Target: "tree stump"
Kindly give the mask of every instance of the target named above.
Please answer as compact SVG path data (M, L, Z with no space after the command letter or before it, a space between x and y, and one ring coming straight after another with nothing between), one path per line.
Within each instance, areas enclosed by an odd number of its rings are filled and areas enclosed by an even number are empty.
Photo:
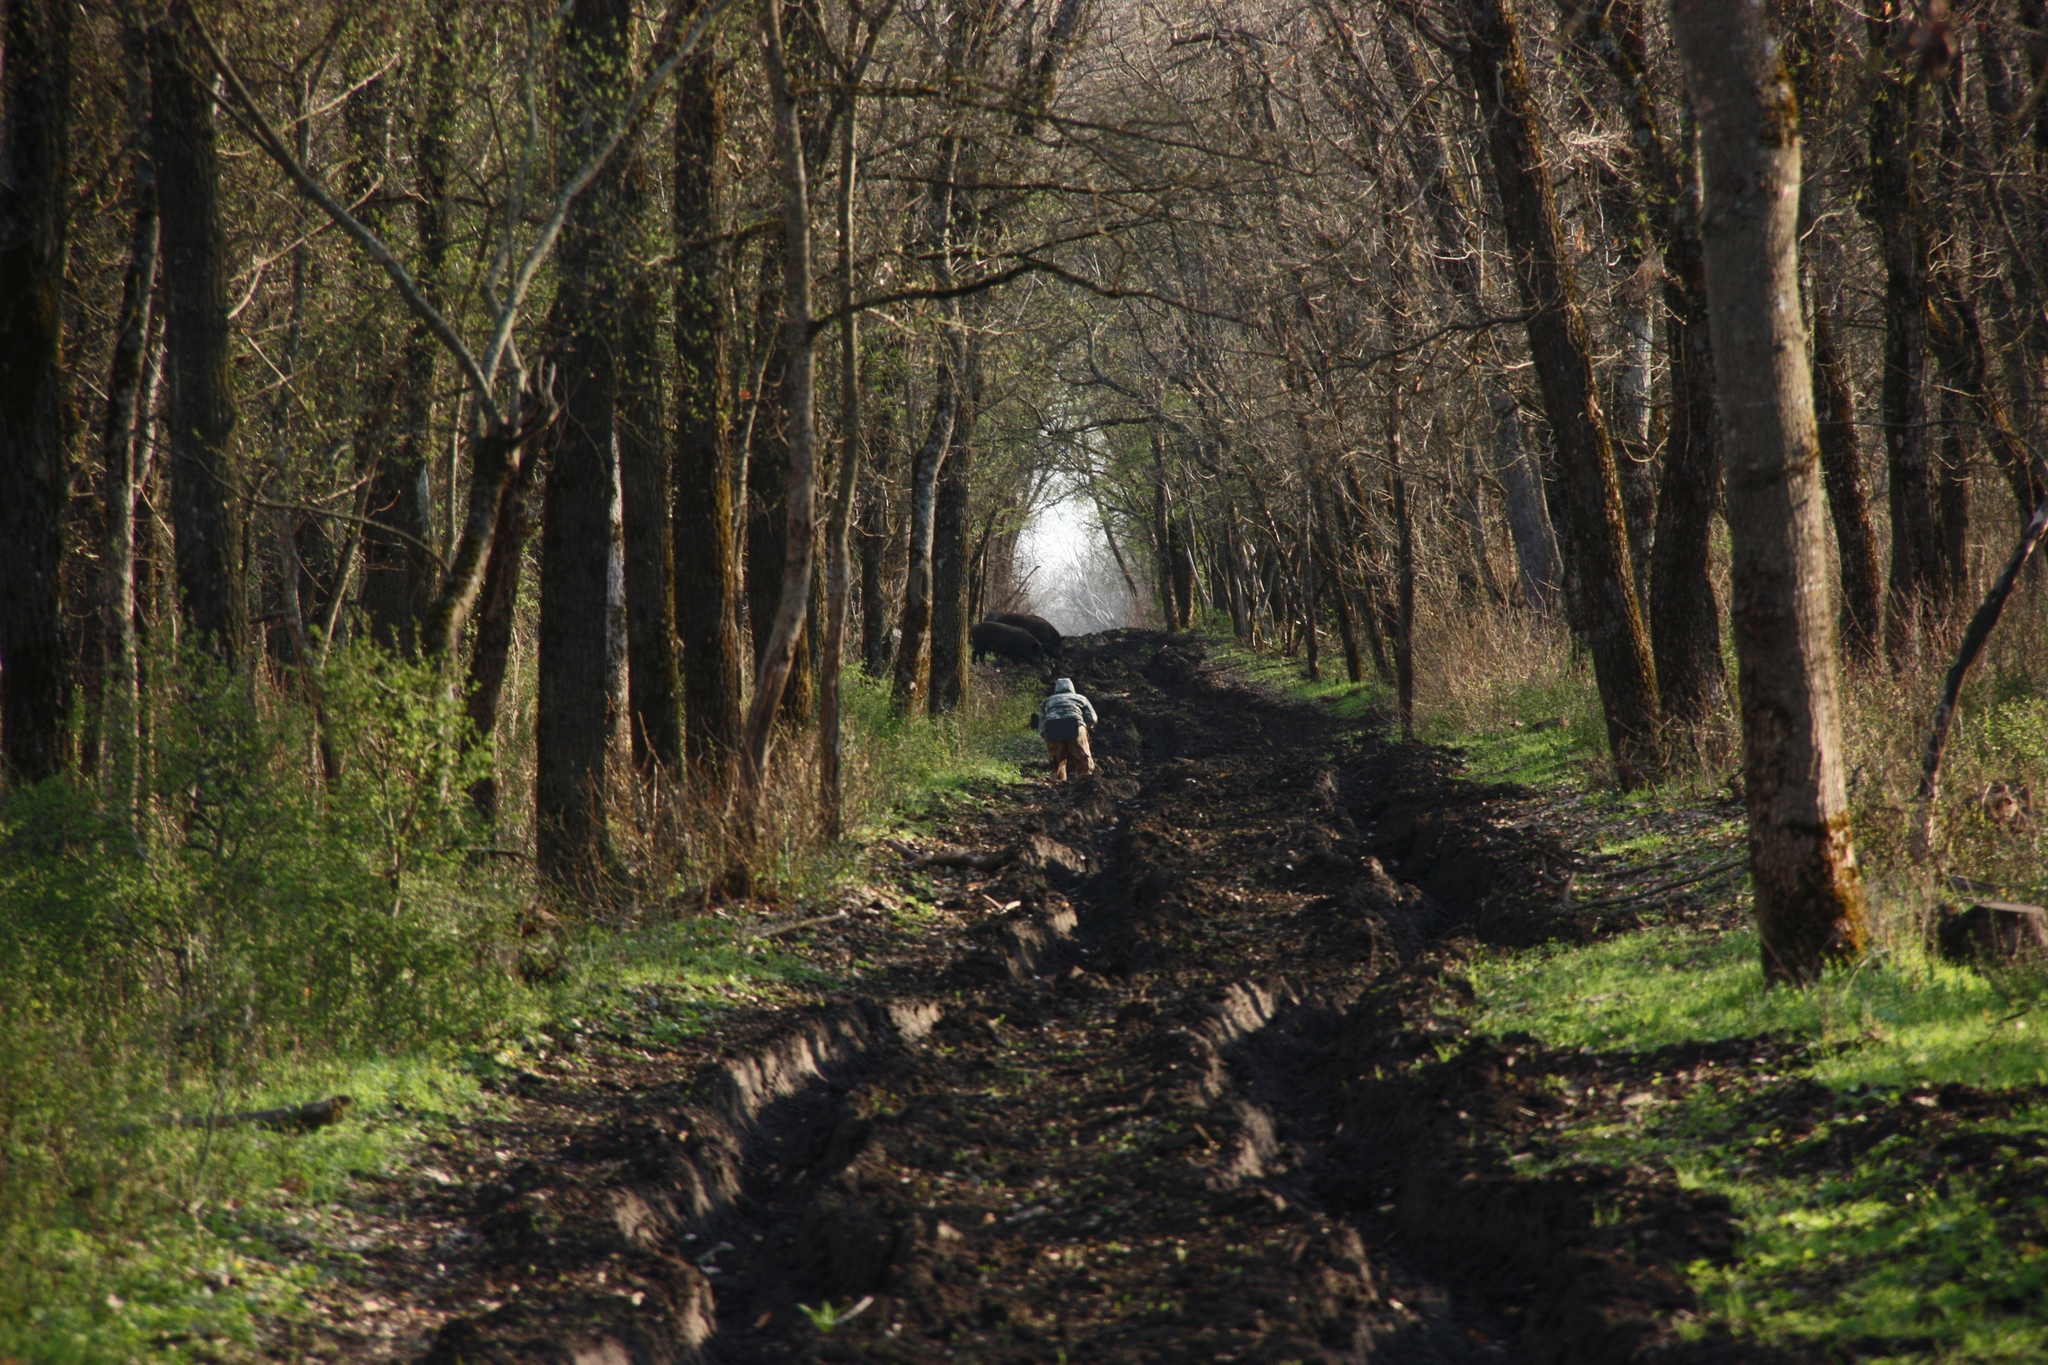
M1978 966L2048 961L2048 910L2029 904L1986 900L1973 903L1964 910L1946 902L1940 906L1934 932L1940 958L1953 963Z

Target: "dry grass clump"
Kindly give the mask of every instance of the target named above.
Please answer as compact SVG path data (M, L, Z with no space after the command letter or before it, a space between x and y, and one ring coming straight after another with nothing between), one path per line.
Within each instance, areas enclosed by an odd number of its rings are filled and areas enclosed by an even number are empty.
M782 902L821 897L846 876L858 854L858 842L826 840L816 733L787 726L772 752L768 787L752 830L742 827L727 784L634 775L623 765L615 765L610 824L618 881L611 899L591 913L620 921L638 918L650 904L682 911L736 897ZM842 739L842 827L850 835L912 811L953 789L1015 777L1018 763L1035 753L1034 735L1023 724L1032 704L1005 674L977 666L975 683L962 706L945 716L897 716L890 708L888 682L852 670L845 676Z
M2048 874L2041 866L2041 826L2048 817L2048 589L2033 588L2012 603L1965 689L1943 771L1934 867L1916 866L1908 856L1907 835L1929 724L1962 622L1934 632L1918 663L1899 671L1886 664L1843 666L1841 688L1846 773L1861 858L1894 898L1906 897L1907 882L1953 894L1955 886L1933 882L1936 871L2005 895L2034 900L2048 896ZM1416 632L1417 722L1425 738L1476 746L1488 759L1487 770L1527 781L1572 776L1598 784L1606 779L1604 728L1591 668L1560 620L1544 621L1518 609L1500 610L1446 596L1419 601ZM1729 659L1730 703L1695 734L1673 736L1669 782L1696 790L1722 790L1739 770L1739 731L1732 701L1737 670ZM1541 753L1550 766L1525 772L1516 766L1542 732L1552 732Z

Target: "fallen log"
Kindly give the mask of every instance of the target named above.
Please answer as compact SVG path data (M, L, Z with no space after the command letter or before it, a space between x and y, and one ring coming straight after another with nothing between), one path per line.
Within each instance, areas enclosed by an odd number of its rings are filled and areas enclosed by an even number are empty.
M923 868L938 867L961 868L985 872L1001 867L1016 856L1016 848L979 852L960 849L945 849L924 853L905 843L892 841L891 845L914 867Z
M197 1115L177 1116L167 1120L169 1126L218 1130L244 1125L252 1125L280 1131L310 1132L340 1121L354 1103L351 1096L339 1095L304 1105L220 1115Z

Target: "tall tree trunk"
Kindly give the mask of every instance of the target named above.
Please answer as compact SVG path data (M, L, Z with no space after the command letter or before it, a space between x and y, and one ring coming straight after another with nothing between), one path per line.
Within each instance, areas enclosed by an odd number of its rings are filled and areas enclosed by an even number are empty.
M966 342L966 379L951 433L935 500L931 559L933 580L930 643L929 712L935 716L956 708L965 700L970 679L968 638L971 577L970 512L974 458L973 440L982 388L980 333L973 333Z
M1989 358L1976 306L1962 291L1960 282L1952 277L1943 281L1942 296L1927 334L1951 395L1968 402L1967 414L1957 411L1945 423L1945 430L1954 430L1967 420L1984 436L2007 480L2023 526L2047 491L2016 429L1998 385L1991 382ZM1955 535L1949 527L1944 506L1944 530ZM1953 585L1959 592L1965 586L1959 581Z
M622 504L632 762L640 772L656 767L673 776L680 772L682 757L681 683L676 643L674 533L671 524L672 493L657 332L659 309L655 272L634 262L621 268L628 272L623 311L617 324L619 393L615 421ZM648 168L637 154L625 165L624 225L636 241L651 234L647 214L654 198Z
M631 699L629 694L630 660L629 615L627 595L623 490L617 452L621 444L617 428L623 419L625 399L623 380L624 358L616 344L614 348L614 457L611 463L612 484L607 502L605 676L607 731L610 737L608 770L630 765L633 745Z
M786 246L773 241L763 250L755 306L755 332L768 339L746 451L745 584L753 662L758 670L773 631L773 623L783 597L781 574L790 550L786 542L790 423L786 386L788 360L783 316L786 288ZM784 718L800 724L807 719L811 700L808 631L801 628L792 646L791 672L782 703Z
M611 514L615 492L616 330L621 309L617 253L622 193L616 161L573 206L562 231L555 310L561 339L557 367L565 405L545 483L541 538L535 789L536 866L543 880L585 895L595 891L610 856L605 807L610 753L608 583L613 543ZM586 159L618 107L618 83L629 61L631 12L626 0L575 0L564 25L561 98L572 164Z
M363 528L362 603L371 637L411 658L419 649L419 629L432 609L438 571L428 549L438 538L434 524L432 482L435 379L440 347L425 323L416 319L408 330L395 371L377 378L364 427L373 451L363 464L373 470L366 508L372 524ZM424 70L424 106L414 146L415 181L410 195L417 241L413 276L424 294L435 302L450 240L448 199L459 88L460 0L437 0L427 17L415 59ZM395 177L389 149L395 134L387 78L378 75L359 88L350 98L351 123L359 126L358 142L369 143L373 162L360 177L360 193L382 196ZM358 212L365 223L384 236L389 218L372 198Z
M71 6L58 0L13 0L5 14L4 82L0 87L0 299L0 426L0 772L18 783L36 782L57 774L65 760L71 681L60 578L68 476L63 428L62 307L71 104Z
M1942 575L1939 587L1944 611L1958 606L1968 591L1969 443L1964 426L1964 405L1952 388L1944 387L1939 396L1939 424L1941 431L1937 488L1937 502L1942 540Z
M1181 519L1169 518L1167 530L1168 556L1171 572L1177 629L1188 630L1192 628L1195 603L1197 599L1195 579L1195 561L1183 532Z
M144 394L152 330L152 305L158 266L158 227L154 169L148 150L149 89L145 33L135 26L122 32L128 105L135 143L132 158L130 246L108 380L108 398L101 436L105 544L100 603L106 679L100 726L105 789L132 825L137 795L140 701L136 611L137 511L146 459L142 438L148 417Z
M188 636L219 660L237 666L245 644L235 568L236 533L230 498L235 479L231 449L236 422L229 354L224 235L219 199L219 176L210 82L202 77L190 29L194 22L190 0L172 0L167 16L151 29L152 116L151 151L156 168L165 299L167 368L170 385L166 414L178 596Z
M1864 895L1849 832L1826 576L1817 435L1799 311L1796 212L1801 155L1796 109L1779 51L1757 7L1732 13L1716 0L1673 0L1674 23L1701 120L1706 192L1704 235L1715 361L1724 423L1733 588L1731 614L1738 657L1750 863L1765 972L1771 981L1813 982L1828 963L1859 955L1867 932Z
M1502 607L1506 601L1493 569L1486 536L1486 509L1484 485L1480 477L1477 448L1467 445L1464 452L1464 468L1461 476L1454 472L1453 481L1456 515L1463 525L1476 583L1484 591L1489 606Z
M1842 589L1842 633L1851 658L1866 663L1876 662L1882 641L1881 581L1876 538L1871 526L1859 435L1846 364L1834 337L1833 304L1816 287L1813 291L1814 329L1812 343L1811 384L1816 398L1819 453L1838 548Z
M1563 582L1563 566L1544 491L1542 476L1523 441L1519 405L1511 390L1499 384L1489 398L1494 420L1493 469L1502 484L1512 540L1515 546L1524 602L1532 614L1546 618L1555 612Z
M836 216L838 251L836 271L840 306L845 312L840 324L840 459L826 533L826 584L827 612L820 659L820 798L824 809L823 834L835 843L843 834L842 758L842 675L849 608L852 511L861 476L862 452L858 319L852 308L855 288L855 194L857 182L857 106L850 94L841 113L841 138Z
M907 527L908 561L892 685L892 705L899 714L912 714L923 706L929 686L930 653L928 635L932 620L932 556L938 480L949 445L961 398L957 354L941 361L926 437L913 455Z
M1573 555L1581 580L1589 642L1616 769L1625 784L1653 775L1658 767L1658 701L1650 649L1630 577L1625 527L1613 455L1593 376L1590 341L1568 267L1554 194L1540 139L1540 120L1508 0L1469 0L1468 60L1487 130L1489 153L1509 238L1515 273L1528 314L1527 337L1551 421L1571 513Z
M369 487L362 541L361 605L369 638L408 659L417 654L418 543L432 544L431 502L424 446L406 438L416 408L430 401L431 389L413 393L414 366L424 359L430 386L432 357L417 350L432 340L416 322L395 367L384 351L381 335L389 320L375 308L361 319L361 351L369 370L357 428L358 467L367 472ZM344 119L352 143L350 198L361 205L358 216L379 237L389 238L391 221L385 187L394 181L392 77L380 73L356 83L345 100ZM358 261L354 270L366 277L375 268ZM422 251L421 268L431 274L430 264Z
M1363 663L1348 590L1342 581L1337 562L1329 547L1327 533L1319 529L1321 564L1331 586L1330 598L1336 621L1348 679L1354 686L1364 681Z
M1657 476L1653 432L1653 363L1655 326L1652 293L1641 270L1623 284L1624 293L1620 320L1621 361L1616 379L1616 454L1631 553L1633 576L1639 601L1649 600Z
M1387 424L1389 477L1396 531L1396 592L1391 620L1399 721L1403 740L1414 739L1414 674L1413 641L1415 574L1413 535L1402 464L1403 447L1401 406L1398 389L1389 398Z
M1918 657L1921 633L1943 570L1927 429L1928 411L1925 380L1929 247L1914 163L1920 121L1920 83L1916 74L1893 65L1887 53L1912 20L1872 16L1868 28L1872 61L1881 67L1871 84L1869 122L1870 185L1864 204L1880 235L1886 277L1884 303L1885 331L1881 409L1890 480L1891 556L1887 602L1887 650L1900 667Z
M802 131L794 101L782 38L779 5L764 5L761 19L780 164L785 257L784 284L784 347L787 359L784 396L788 417L788 466L785 484L785 558L780 602L759 664L744 733L751 801L758 802L765 790L774 719L794 665L795 651L809 608L814 549L813 489L815 469L814 361L809 196Z
M1711 525L1720 482L1717 425L1696 186L1682 151L1663 132L1651 80L1639 0L1613 0L1581 10L1589 45L1611 69L1644 171L1648 199L1658 206L1662 241L1667 354L1670 378L1666 449L1652 538L1648 625L1664 722L1677 726L1697 725L1719 708L1727 693L1720 649L1719 615L1710 572Z
M1700 724L1722 705L1727 693L1710 561L1712 517L1721 480L1707 309L1695 240L1681 250L1690 277L1667 282L1667 348L1672 398L1653 539L1649 626L1664 719L1675 726Z
M490 744L497 725L514 632L516 606L532 523L533 488L549 458L552 435L543 437L512 476L499 501L480 593L468 673L467 710L475 741ZM494 773L479 779L469 790L472 805L487 822L496 824L500 809L500 790Z
M860 538L862 637L863 668L872 677L880 678L890 669L891 657L889 642L891 616L886 578L886 562L891 536L888 509L887 484L879 477L874 477L864 486ZM886 433L874 441L878 461L885 446Z
M675 276L676 432L673 523L676 621L682 647L686 757L692 768L707 779L722 776L740 752L743 681L737 602L739 595L737 551L734 535L733 450L723 422L726 349L718 286L725 253L700 243L718 229L717 172L724 136L724 97L716 48L708 42L680 70L675 113L673 211L679 261Z

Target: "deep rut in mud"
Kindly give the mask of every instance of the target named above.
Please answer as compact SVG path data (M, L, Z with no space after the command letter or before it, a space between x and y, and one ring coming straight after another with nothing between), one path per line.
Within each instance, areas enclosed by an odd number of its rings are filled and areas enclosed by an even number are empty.
M1065 788L1019 787L944 831L955 846L1020 850L1004 868L964 880L957 893L991 909L975 931L864 982L860 999L761 1023L755 1042L699 1072L618 1097L519 1180L475 1202L479 1265L498 1257L553 1287L442 1326L428 1361L1572 1361L1748 1357L1671 1342L1691 1302L1677 1267L1732 1244L1728 1211L1636 1171L1518 1175L1517 1146L1562 1107L1534 1045L1468 1043L1456 1021L1459 941L1528 942L1590 930L1556 910L1570 856L1516 816L1516 792L1453 781L1443 755L1371 740L1222 672L1189 640L1122 632L1071 642L1065 668L1100 709L1098 778Z

